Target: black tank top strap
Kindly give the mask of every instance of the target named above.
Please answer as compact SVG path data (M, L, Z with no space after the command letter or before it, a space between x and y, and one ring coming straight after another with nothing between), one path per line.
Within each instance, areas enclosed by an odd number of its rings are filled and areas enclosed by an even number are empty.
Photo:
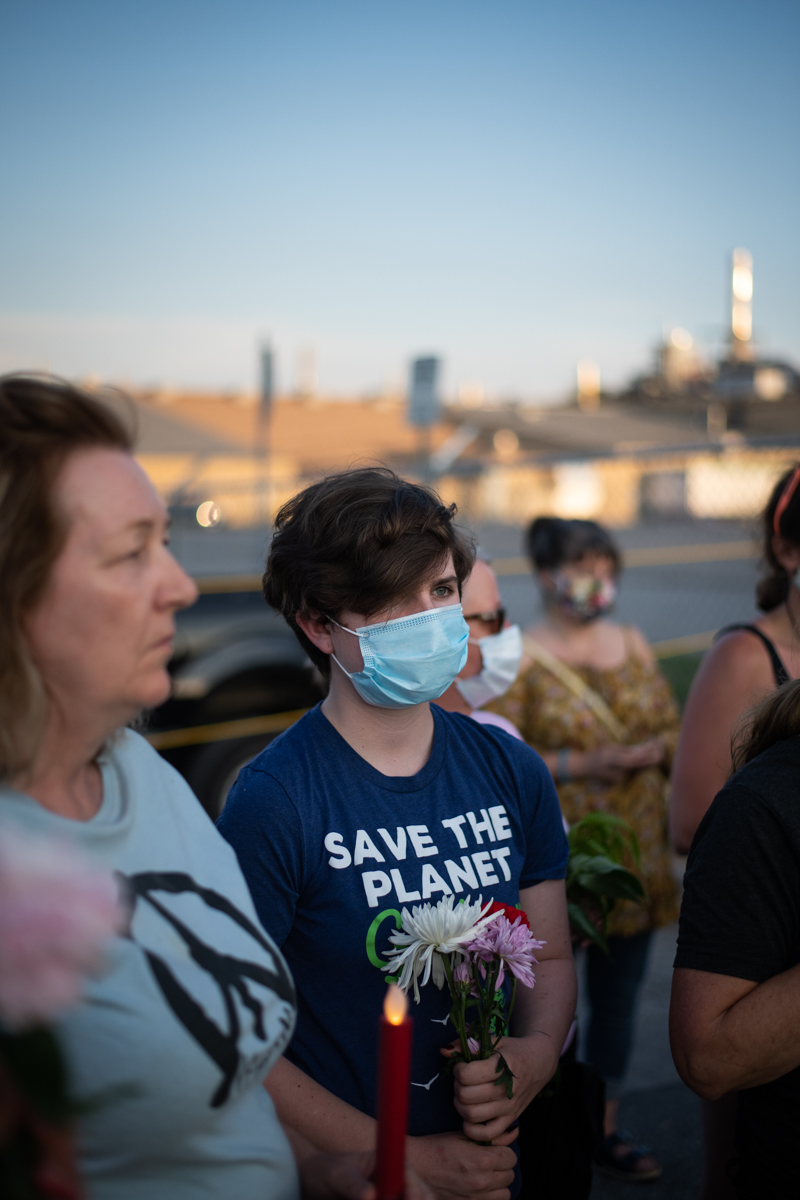
M715 640L727 633L741 630L751 632L759 638L767 651L772 667L776 689L789 681L790 677L772 641L754 624L743 623L729 625L718 631Z

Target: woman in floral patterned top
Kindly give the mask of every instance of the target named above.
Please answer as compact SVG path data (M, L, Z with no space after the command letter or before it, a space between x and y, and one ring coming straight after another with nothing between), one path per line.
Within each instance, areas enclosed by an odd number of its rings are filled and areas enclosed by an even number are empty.
M641 853L641 873L648 897L646 905L619 901L610 922L610 958L594 946L588 949L588 985L591 1013L588 1037L588 1058L607 1081L606 1137L596 1163L611 1174L635 1180L655 1179L662 1169L652 1152L617 1132L616 1120L619 1096L632 1042L634 1012L652 931L675 920L678 911L677 890L671 873L667 826L668 774L678 736L680 719L677 703L641 632L605 618L614 600L620 553L607 532L593 522L539 517L528 530L528 548L545 602L545 618L528 631L520 674L508 693L488 707L513 721L527 742L539 751L555 779L565 818L572 824L591 811L606 811L627 821L638 835Z

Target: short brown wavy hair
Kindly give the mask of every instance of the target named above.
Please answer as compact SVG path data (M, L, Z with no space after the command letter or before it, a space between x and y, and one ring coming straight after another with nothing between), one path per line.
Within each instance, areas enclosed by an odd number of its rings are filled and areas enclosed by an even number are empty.
M345 610L371 616L411 593L451 554L460 589L476 560L472 538L455 524L456 505L445 506L433 489L402 479L387 467L369 467L338 473L313 484L287 502L279 512L263 579L265 600L285 617L307 654L324 675L330 675L330 657L317 649L297 625L296 615L321 614L335 619Z
M80 388L54 377L30 374L0 375L0 780L14 779L29 769L35 759L47 714L46 688L29 654L24 634L25 618L43 594L51 569L63 546L68 531L53 502L53 485L67 457L76 450L92 447L106 447L132 452L133 436L113 410Z

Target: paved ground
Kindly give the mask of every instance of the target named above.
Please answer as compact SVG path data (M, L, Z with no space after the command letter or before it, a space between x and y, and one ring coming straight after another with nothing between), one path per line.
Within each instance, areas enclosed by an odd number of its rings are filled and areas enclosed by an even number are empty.
M623 1124L637 1137L655 1149L664 1167L664 1172L660 1180L647 1184L633 1184L608 1178L595 1171L591 1200L625 1200L641 1193L652 1200L696 1200L701 1172L701 1142L699 1101L681 1082L674 1084L630 1094L621 1104L620 1113Z
M699 1101L681 1082L674 1067L669 1048L667 1023L671 978L677 925L659 931L654 936L648 968L642 991L632 1058L620 1110L621 1126L632 1134L635 1139L652 1146L665 1168L662 1178L654 1184L636 1185L615 1181L596 1173L592 1194L593 1200L609 1200L641 1191L655 1200L695 1200L701 1173L701 1142ZM586 1011L582 995L578 1012Z
M624 573L616 615L624 621L639 625L650 640L659 641L714 629L731 622L746 620L754 616L753 593L757 575L756 563L750 559L730 562L630 568ZM228 531L223 529L205 530L179 524L173 530L172 543L178 557L191 572L198 575L262 572L268 534L263 530ZM643 524L618 534L622 548L739 541L751 535L751 528L735 522L699 521L674 521ZM539 597L530 575L503 576L500 587L512 620L529 625L539 610ZM518 556L522 551L522 531L517 527L493 524L480 526L476 530L481 546L492 558Z

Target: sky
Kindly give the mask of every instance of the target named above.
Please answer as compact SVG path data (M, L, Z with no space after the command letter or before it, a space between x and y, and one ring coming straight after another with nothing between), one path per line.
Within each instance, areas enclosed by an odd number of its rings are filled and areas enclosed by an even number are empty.
M401 385L413 354L441 354L446 390L480 384L492 395L551 400L569 393L581 358L598 362L605 387L614 387L648 366L665 327L686 327L709 354L718 350L727 315L728 261L735 245L754 254L754 325L762 351L800 361L800 72L800 8L794 0L546 0L116 0L4 0L0 14L0 370L34 367L140 385L242 390L255 386L257 342L268 337L275 350L279 388L291 389L312 359L321 393L364 393Z

